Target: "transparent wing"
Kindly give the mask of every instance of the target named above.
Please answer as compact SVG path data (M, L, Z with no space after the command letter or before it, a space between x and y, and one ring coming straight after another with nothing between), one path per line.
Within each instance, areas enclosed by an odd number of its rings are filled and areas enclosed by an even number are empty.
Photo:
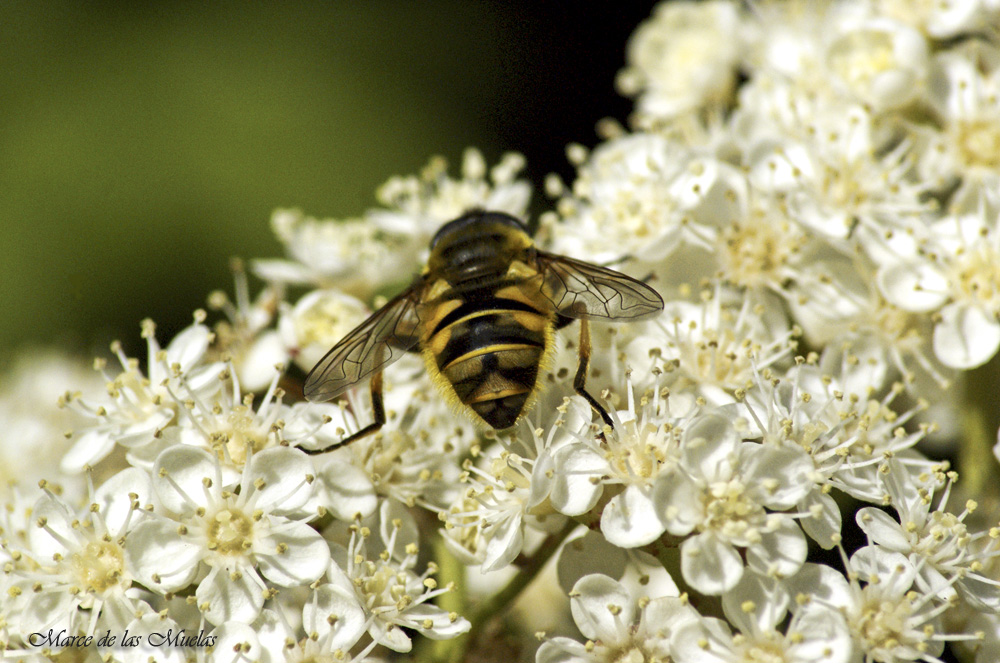
M542 289L553 303L558 313L569 318L637 320L653 316L663 310L664 302L660 295L652 288L643 282L616 271L589 263L554 254L538 252L538 265L543 280Z
M376 371L399 359L406 351L415 346L419 338L416 332L418 320L417 313L418 288L411 287L389 302L339 341L313 368L307 376L303 389L306 399L312 402L326 401L335 398Z

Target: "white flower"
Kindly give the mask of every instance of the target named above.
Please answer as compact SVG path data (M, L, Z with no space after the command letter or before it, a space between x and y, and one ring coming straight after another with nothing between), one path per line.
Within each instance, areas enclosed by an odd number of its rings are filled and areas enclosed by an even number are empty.
M66 392L71 384L81 397L94 399L103 393L103 381L82 362L55 351L32 351L19 354L0 380L0 422L4 423L0 437L0 483L17 482L28 487L43 479L61 486L66 498L86 498L86 488L81 477L65 474L59 471L60 460L72 444L65 433L74 427L84 425L88 422L71 408L57 407L66 403L66 397L57 400L55 395Z
M856 657L865 656L866 660L892 662L900 661L938 661L945 642L962 639L972 640L976 636L951 633L942 628L940 616L948 606L935 591L921 592L914 588L917 571L904 555L884 550L877 546L870 546L857 551L848 561L849 580L830 567L808 564L787 583L798 604L813 602L839 610L845 616L854 644Z
M933 167L932 173L941 178L952 177L962 178L962 188L971 188L985 196L995 208L1000 198L996 188L1000 177L1000 157L997 150L1000 139L1000 52L996 46L973 42L940 53L934 57L931 84L931 101L943 119L943 127L928 150L926 167Z
M805 452L788 447L778 447L740 441L730 422L718 414L706 414L695 419L685 428L677 468L657 481L653 498L666 531L676 536L686 536L680 547L682 572L687 583L699 591L708 594L720 594L735 586L743 575L744 562L736 548L746 548L747 563L760 573L783 577L793 574L805 560L807 542L791 514L768 513L765 509L786 510L795 505L809 490L807 475L810 464Z
M302 452L282 447L267 449L252 456L244 466L237 492L225 489L224 468L217 459L201 449L183 446L165 450L156 462L153 484L163 515L139 524L125 542L131 567L146 587L161 592L177 591L196 581L198 606L213 625L232 620L250 623L257 617L265 600L275 593L270 584L288 587L310 583L324 574L330 555L326 544L298 513L310 496L311 464Z
M817 603L808 603L798 608L786 626L782 626L791 605L789 593L779 581L751 572L745 573L739 584L722 597L723 610L729 622L708 618L686 622L673 634L672 643L677 663L752 663L762 660L773 660L785 663L847 663L851 658L851 639L844 617L835 610ZM737 634L732 633L729 623L738 630Z
M587 575L598 574L607 576L621 583L632 593L651 597L662 596L679 596L679 591L675 582L660 560L637 548L621 548L610 543L600 532L580 527L566 542L560 550L557 566L558 583L564 592L570 593L577 581Z
M746 84L752 84L759 79L775 74L800 90L798 95L804 101L817 95L829 97L835 89L830 80L831 73L825 69L825 45L840 35L841 26L853 26L866 19L872 18L874 14L865 3L818 0L810 4L810 11L799 11L787 5L765 4L748 16L753 20L745 23L744 27L751 50L745 56L745 63L752 66L752 74Z
M746 293L742 296L723 287L717 287L710 297L706 292L700 304L678 301L668 303L657 324L662 328L660 343L654 350L667 365L665 370L671 374L671 391L695 393L713 406L733 403L736 392L745 388L757 370L777 369L789 362L795 347L796 330L790 329L784 313L774 298L756 298Z
M382 185L377 192L378 201L387 209L370 209L366 217L377 228L392 235L407 239L410 246L419 250L415 257L425 257L425 250L432 237L443 224L459 217L471 209L478 208L505 213L524 219L531 194L530 183L516 177L525 166L524 156L514 153L506 153L497 165L488 171L484 156L475 148L468 148L464 153L460 180L447 176L447 161L441 157L432 158L419 176L393 177Z
M829 42L825 55L825 63L829 71L837 76L837 83L845 87L848 94L878 112L902 107L920 96L927 76L928 64L928 45L920 32L904 24L882 17L873 17L855 21L846 21L836 27L836 36Z
M582 644L567 637L557 637L545 640L536 653L536 663L613 663L619 661L673 660L670 639L673 632L697 616L685 600L674 595L649 598L629 589L606 575L592 574L578 580L570 593L573 620L588 643Z
M284 243L290 259L254 260L253 269L256 274L267 281L278 284L307 284L323 287L335 286L341 290L363 298L371 297L380 287L392 285L411 277L419 263L404 241L381 236L380 231L365 219L336 220L307 217L299 210L277 210L272 217L272 225L278 238Z
M344 591L330 593L329 600L324 599L324 604L349 606L348 623L354 624L353 605L360 605L364 613L364 627L372 641L356 657L364 657L378 644L398 652L409 652L413 641L402 628L414 630L432 639L450 639L468 631L471 625L463 616L440 609L431 603L432 599L452 589L451 587L438 588L432 576L436 571L436 565L431 564L422 575L412 571L417 563L419 547L415 541L418 531L412 519L396 504L386 501L380 509L378 542L371 542L372 531L369 527L358 524L350 526L350 539L346 549L335 545L334 560L329 566L328 574L331 585ZM382 554L370 553L369 547L383 550ZM347 626L347 630L353 635L353 626Z
M909 24L936 39L945 40L965 34L974 34L980 32L992 32L995 36L997 29L998 6L989 0L923 0L916 2L912 0L877 0L874 5L879 13Z
M501 569L509 565L522 550L525 544L526 529L552 533L562 526L565 519L554 513L547 502L549 483L546 476L553 466L551 447L555 436L565 434L560 429L564 424L561 419L551 427L546 441L540 437L541 429L533 430L531 441L525 441L520 437L492 448L476 463L466 461L462 482L468 486L452 506L440 516L445 523L444 542L467 563L481 565L484 573Z
M182 444L201 447L215 454L225 466L227 479L226 487L239 480L239 472L251 455L264 449L299 442L293 437L284 435L282 429L286 421L295 419L296 411L283 405L281 401L282 391L276 387L282 374L274 366L266 393L253 405L253 394L243 394L238 381L233 379L231 363L229 369L218 376L225 387L213 399L192 399L186 402L175 426L166 431L163 437L167 444ZM302 433L302 439L308 439L308 433ZM150 464L157 459L155 457L147 459Z
M911 393L938 397L954 380L955 371L944 366L937 357L932 346L934 323L931 316L898 307L885 298L875 283L869 281L869 291L865 299L866 305L858 307L855 315L831 325L828 320L825 330L813 324L809 330L810 340L827 344L822 353L821 366L841 375L847 391L860 394L869 389L880 390L890 385L893 380L902 380Z
M877 281L887 299L905 311L936 313L933 341L935 354L946 366L963 369L979 366L995 355L1000 345L1000 260L1000 199L995 206L988 204L986 199L970 190L953 202L948 214L930 227L919 251L910 256L900 256L895 262L884 264Z
M657 266L686 243L704 248L720 226L743 216L745 177L734 167L682 143L656 134L637 133L625 135L599 145L581 166L572 190L573 197L560 200L559 209L566 223L547 225L542 229L553 237L553 248L558 252L596 262L606 262L626 255Z
M907 432L904 425L926 406L921 404L900 414L891 408L893 401L902 391L902 385L895 385L883 399L862 398L848 390L835 375L822 374L815 366L805 363L794 368L775 384L769 381L775 376L765 373L754 388L747 392L744 404L749 417L744 435L778 448L796 447L808 454L811 466L801 486L806 490L798 507L811 515L799 521L806 532L824 547L829 548L835 543L840 531L840 511L829 493L830 488L837 488L859 499L871 502L881 502L884 490L879 474L887 456L896 456L913 468L929 467L933 464L911 448L927 433L927 427L919 427L913 432ZM864 380L857 380L858 386L865 386Z
M354 593L334 584L323 584L315 590L303 608L302 625L310 640L316 642L318 649L336 654L338 652L345 653L358 642L367 629L366 614Z
M199 663L245 663L249 660L264 663L281 663L300 660L309 660L306 656L296 659L294 655L307 648L313 656L323 650L317 646L317 642L307 637L298 642L298 649L292 649L292 644L299 635L299 629L293 626L285 616L286 611L265 608L252 624L230 621L222 624L208 634L215 639L213 648L201 647L195 650ZM301 604L300 596L289 610L298 610ZM291 621L296 621L297 615L293 615Z
M29 634L65 629L70 633L93 635L106 629L118 631L125 627L144 603L132 585L132 572L127 566L123 543L129 529L142 519L140 504L149 499L151 492L148 476L139 469L128 469L107 480L100 489L91 492L89 503L83 508L74 508L48 489L30 511L35 525L27 529L27 545L22 549L5 542L5 547L13 556L7 567L10 585L6 594L14 610L8 619L22 640L29 642Z
M922 592L937 593L944 599L950 599L954 594L951 585L974 608L981 611L1000 612L1000 588L985 570L1000 554L995 538L985 532L970 532L964 522L976 508L976 503L970 500L962 513L955 515L946 510L954 478L933 477L927 482L912 476L902 464L892 460L884 477L891 503L900 518L898 522L882 510L871 507L860 508L856 516L858 524L865 532L871 543L877 544L884 549L908 555L918 573L915 580ZM933 509L935 488L944 479L944 495Z
M751 184L762 199L764 194L775 195L780 204L772 207L783 212L779 218L792 220L815 235L833 240L846 239L859 223L865 234L866 244L882 245L889 230L909 228L930 206L922 199L929 187L914 178L912 145L905 141L885 147L872 114L861 106L846 105L826 109L796 120L799 136L776 126L769 116L760 115L752 105L740 119L740 131L747 135L745 158Z
M187 644L193 637L196 643L201 636L203 642L213 642L203 638L205 630L188 633L166 614L155 612L147 609L136 612L133 619L121 628L111 631L111 635L116 636L115 646L99 647L101 654L121 663L146 663L151 660L167 663L185 663L199 650L198 646ZM126 633L130 643L125 645Z
M379 431L344 447L337 446L346 437L372 421L371 401L367 390L353 389L337 405L303 404L296 422L286 425L285 434L311 439L302 444L307 449L329 448L331 452L315 457L318 484L315 505L324 507L343 520L351 520L357 513L365 517L372 512L375 495L389 497L410 506L419 505L437 511L452 503L459 491L460 462L476 439L473 424L465 417L457 417L425 377L419 356L408 355L392 366L394 374L404 373L397 384L386 378L385 407L387 421ZM417 373L406 378L407 366Z
M602 533L614 545L629 548L651 543L663 534L664 527L657 515L660 505L653 491L657 482L677 464L681 451L680 425L672 419L666 392L655 386L649 394L641 394L638 399L629 379L627 387L627 410L611 414L616 425L599 437L578 434L577 440L561 446L553 455L554 480L549 498L553 507L561 513L576 517L583 516L601 504L600 525ZM610 499L604 499L606 491L611 493Z
M281 344L277 333L270 326L284 296L284 289L278 285L269 285L263 288L256 298L251 300L247 275L242 262L233 259L231 267L234 273L235 287L235 302L224 291L216 290L208 296L209 308L223 312L227 318L214 323L215 342L212 348L220 357L228 358L235 367L235 372L244 388L251 390L266 388L272 378L275 365L287 363L289 350Z
M292 308L285 307L282 311L278 326L280 337L286 347L291 349L296 365L308 372L331 348L371 314L371 310L360 300L337 289L317 289L301 297Z
M203 363L212 336L208 328L201 324L204 312L195 314L196 323L175 336L165 350L161 350L155 336L155 326L149 319L143 322L143 337L147 340L148 353L147 376L140 371L138 361L126 357L117 342L112 347L124 371L114 376L107 375L107 392L110 399L92 400L73 394L64 396L64 403L94 423L76 430L76 442L62 459L61 467L64 472L77 472L104 459L118 445L127 448L130 462L141 464L151 462L150 456L161 448L161 431L176 421L183 399L210 400L222 386L219 376L225 368L221 363ZM104 362L96 362L96 366L103 369Z
M617 85L622 94L638 97L636 122L639 126L648 127L675 120L686 115L720 113L731 100L736 82L738 59L742 47L738 26L742 17L735 3L724 0L714 0L710 2L665 2L657 6L652 17L640 25L630 38L627 49L628 67L618 74Z

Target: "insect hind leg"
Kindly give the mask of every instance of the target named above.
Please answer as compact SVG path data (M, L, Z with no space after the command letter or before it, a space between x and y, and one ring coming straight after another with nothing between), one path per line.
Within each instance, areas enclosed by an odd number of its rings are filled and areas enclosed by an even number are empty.
M344 439L320 449L312 449L298 448L309 455L316 455L324 453L336 448L344 447L353 442L373 434L380 430L386 421L383 399L383 388L382 371L380 370L372 374L370 385L370 390L374 421L363 428Z
M607 426L614 427L611 417L601 405L586 389L586 380L590 362L591 349L589 327L589 322L585 319L580 319L581 326L579 348L579 362L573 385L576 393L583 397L598 414Z

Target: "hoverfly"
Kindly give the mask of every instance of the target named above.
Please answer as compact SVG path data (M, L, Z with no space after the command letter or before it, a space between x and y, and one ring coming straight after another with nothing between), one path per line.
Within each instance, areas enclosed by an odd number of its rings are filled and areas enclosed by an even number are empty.
M316 455L378 431L386 421L382 396L382 370L408 350L421 351L429 374L448 398L494 429L510 428L530 405L541 385L540 374L548 365L554 350L554 331L580 319L579 362L573 386L610 427L613 421L601 405L585 390L590 358L589 320L638 320L658 314L664 306L661 296L648 285L614 270L536 249L524 223L505 213L474 210L442 226L431 241L429 261L414 283L359 325L333 347L307 375L303 395L311 402L327 402L368 377L375 421L336 444L305 452Z

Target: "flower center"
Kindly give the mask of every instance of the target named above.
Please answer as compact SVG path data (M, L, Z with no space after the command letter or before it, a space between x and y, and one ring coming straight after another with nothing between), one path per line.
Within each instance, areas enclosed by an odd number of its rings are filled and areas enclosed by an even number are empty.
M882 452L881 450L888 442L882 438L882 431L884 426L893 424L899 417L896 413L878 401L869 400L864 408L860 410L855 421L844 426L838 438L850 441L849 453L861 459L867 459Z
M905 349L918 351L926 340L926 335L919 327L920 318L912 313L896 307L880 298L874 310L875 325L886 339Z
M612 658L607 659L616 663L647 663L647 661L653 661L658 659L648 656L638 647L632 644L632 646L618 653Z
M930 520L919 534L919 538L913 548L919 552L932 555L936 559L962 555L966 549L969 539L967 528L954 514L937 511L930 513Z
M267 441L267 432L260 429L255 420L253 411L245 405L234 406L227 419L228 426L223 430L215 432L212 436L212 441L216 448L218 456L221 460L231 459L234 464L241 467L246 461L248 452L255 453L265 448Z
M73 568L80 583L87 591L95 593L102 593L119 583L124 572L124 557L120 547L110 542L102 541L91 541L81 551L73 554L72 561Z
M761 510L748 496L743 483L736 478L726 482L716 482L710 485L704 497L706 520L702 529L718 531L729 538L743 538L751 531L750 519Z
M779 283L782 278L782 271L791 254L797 250L799 241L793 234L787 221L775 223L753 220L748 222L732 224L723 231L723 259L727 269L726 276L736 284L748 287L758 287L762 285Z
M969 299L991 307L1000 306L1000 258L995 250L988 246L983 242L977 242L975 246L966 251L957 262L954 277L960 292Z
M367 598L367 606L375 613L383 611L404 610L413 602L414 598L407 590L405 574L397 574L391 565L378 563L371 561L365 561L361 566L362 574L353 581L363 595Z
M971 168L995 170L1000 167L1000 124L994 118L979 118L956 123L955 132L955 144L957 145L960 158L966 166Z
M788 659L787 647L784 641L778 638L768 637L768 634L761 634L755 638L746 638L739 634L734 637L734 642L741 657L741 663L785 663Z
M310 307L294 317L297 336L301 345L306 346L315 343L323 345L328 345L338 340L351 330L363 316L363 312L359 306L351 306L348 300L335 297L331 295L316 299Z
M208 520L208 548L224 555L241 555L252 546L253 521L241 512L224 508Z
M872 81L877 75L896 67L893 44L890 35L874 31L857 31L841 39L831 51L831 67L856 93L860 93L870 87Z
M896 601L882 601L878 603L869 603L865 605L859 618L857 631L868 645L865 649L870 652L880 648L890 650L898 648L903 642L906 629L906 622L912 611L910 601L904 599Z
M610 465L616 469L621 477L633 477L640 480L648 479L658 475L662 465L667 459L662 450L664 442L660 433L660 427L645 421L637 425L633 422L626 426L617 444L610 441L606 457Z

